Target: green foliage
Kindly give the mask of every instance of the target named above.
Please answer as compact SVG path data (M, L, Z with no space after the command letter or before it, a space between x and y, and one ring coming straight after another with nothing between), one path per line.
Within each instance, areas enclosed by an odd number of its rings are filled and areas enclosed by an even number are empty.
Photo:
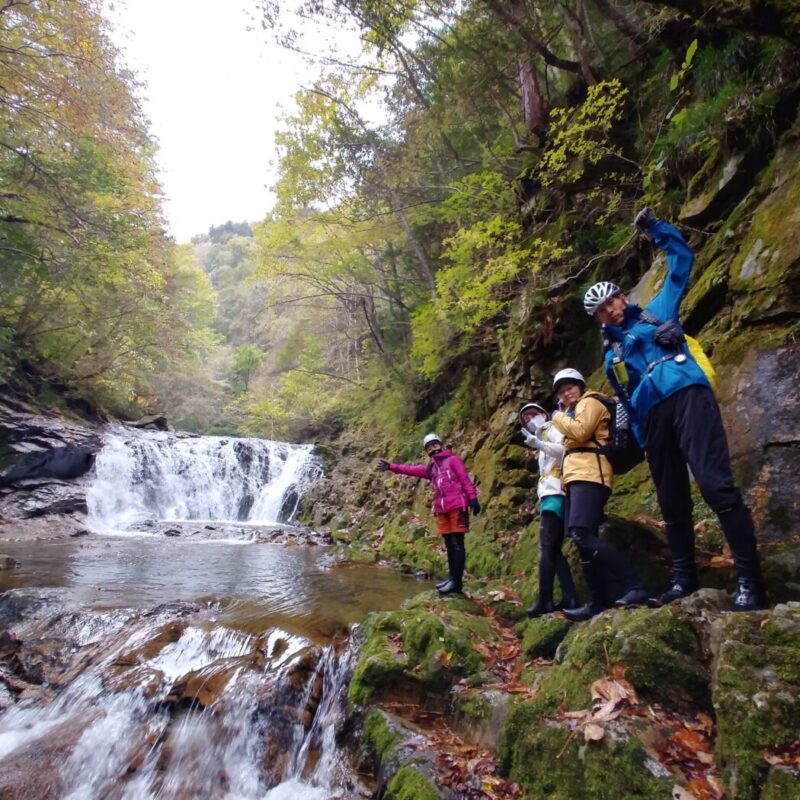
M145 128L131 75L121 68L98 4L90 0L66 0L62 3L12 3L0 13L0 76L4 97L14 100L0 104L0 276L4 290L0 302L0 327L14 332L0 343L6 363L24 359L43 375L71 385L74 391L125 413L152 401L152 376L191 354L199 354L214 341L208 329L215 301L200 272L175 251L162 230L159 189L153 179L155 147Z
M241 385L241 391L246 392L249 386L251 375L263 364L264 358L264 354L261 349L254 345L242 345L235 350L231 370L231 374Z
M625 100L630 93L617 78L589 87L586 99L577 109L563 107L552 109L550 123L551 145L544 151L537 173L544 187L557 183L574 183L582 177L588 165L595 165L608 156L621 156L621 148L614 144L610 136L613 126L624 118Z
M679 70L673 74L670 80L670 91L675 92L685 79L692 65L698 46L698 40L694 39L690 44L687 49L684 60Z

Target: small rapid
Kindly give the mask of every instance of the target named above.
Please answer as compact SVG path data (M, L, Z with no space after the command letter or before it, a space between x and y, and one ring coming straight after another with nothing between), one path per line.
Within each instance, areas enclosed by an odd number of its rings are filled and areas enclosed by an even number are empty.
M302 495L321 475L321 469L313 454L313 445L296 445L252 438L194 436L164 432L141 432L117 427L110 430L97 457L87 497L90 524L94 530L132 530L146 520L247 522L262 524L291 523L296 516Z
M370 796L342 757L334 737L345 719L347 682L353 667L353 653L347 644L335 643L322 647L275 627L254 635L235 629L236 617L219 604L169 604L149 609L92 611L64 608L58 592L28 594L15 590L0 598L0 616L17 613L21 607L34 616L10 627L21 664L36 659L45 680L37 687L34 676L19 668L14 685L30 697L9 708L0 719L0 791L15 797L66 798L70 800L181 800L188 798L328 800Z

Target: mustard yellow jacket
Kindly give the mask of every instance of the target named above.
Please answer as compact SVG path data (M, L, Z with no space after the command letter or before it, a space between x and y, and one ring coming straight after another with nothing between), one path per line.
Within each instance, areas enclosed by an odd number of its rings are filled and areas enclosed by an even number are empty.
M607 444L609 436L610 413L598 399L598 392L587 392L578 400L573 418L562 412L556 412L553 416L551 424L564 435L565 454L562 471L562 482L565 487L573 481L583 481L601 483L611 489L613 485L613 470L609 461L604 455L592 452L569 452L578 448L593 448Z

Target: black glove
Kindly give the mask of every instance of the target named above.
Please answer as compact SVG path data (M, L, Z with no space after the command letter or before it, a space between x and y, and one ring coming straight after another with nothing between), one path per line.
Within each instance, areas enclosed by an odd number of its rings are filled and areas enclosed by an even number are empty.
M634 222L634 226L640 231L645 232L654 224L659 220L651 207L645 207L637 213Z
M475 498L469 502L469 506L472 511L474 516L476 516L481 512L481 507L479 501Z
M378 471L389 471L390 462L384 459L379 459L376 467Z
M653 338L654 342L661 347L668 350L674 350L681 346L684 340L684 333L679 323L675 320L670 320L663 323L656 328Z

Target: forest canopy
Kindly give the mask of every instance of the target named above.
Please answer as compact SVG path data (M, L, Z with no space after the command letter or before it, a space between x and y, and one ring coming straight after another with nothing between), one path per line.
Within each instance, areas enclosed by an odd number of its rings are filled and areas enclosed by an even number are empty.
M0 5L0 176L0 364L7 373L24 372L124 414L159 407L181 428L283 437L314 437L350 425L372 425L390 433L434 415L459 375L492 365L518 318L536 304L541 310L540 336L547 340L555 323L549 299L564 286L580 287L601 263L618 263L632 241L630 222L634 209L647 202L677 217L693 190L692 179L717 165L745 130L765 152L775 145L787 103L783 88L799 77L791 42L797 23L777 4L766 19L721 0L722 20L696 19L694 2L594 0L374 1L349 0L262 1L258 13L268 37L313 59L318 77L297 93L278 136L276 203L259 222L228 221L178 247L165 233L154 169L155 148L141 110L136 78L123 68L96 0ZM317 46L306 32L319 25L357 31L362 49L353 57Z

